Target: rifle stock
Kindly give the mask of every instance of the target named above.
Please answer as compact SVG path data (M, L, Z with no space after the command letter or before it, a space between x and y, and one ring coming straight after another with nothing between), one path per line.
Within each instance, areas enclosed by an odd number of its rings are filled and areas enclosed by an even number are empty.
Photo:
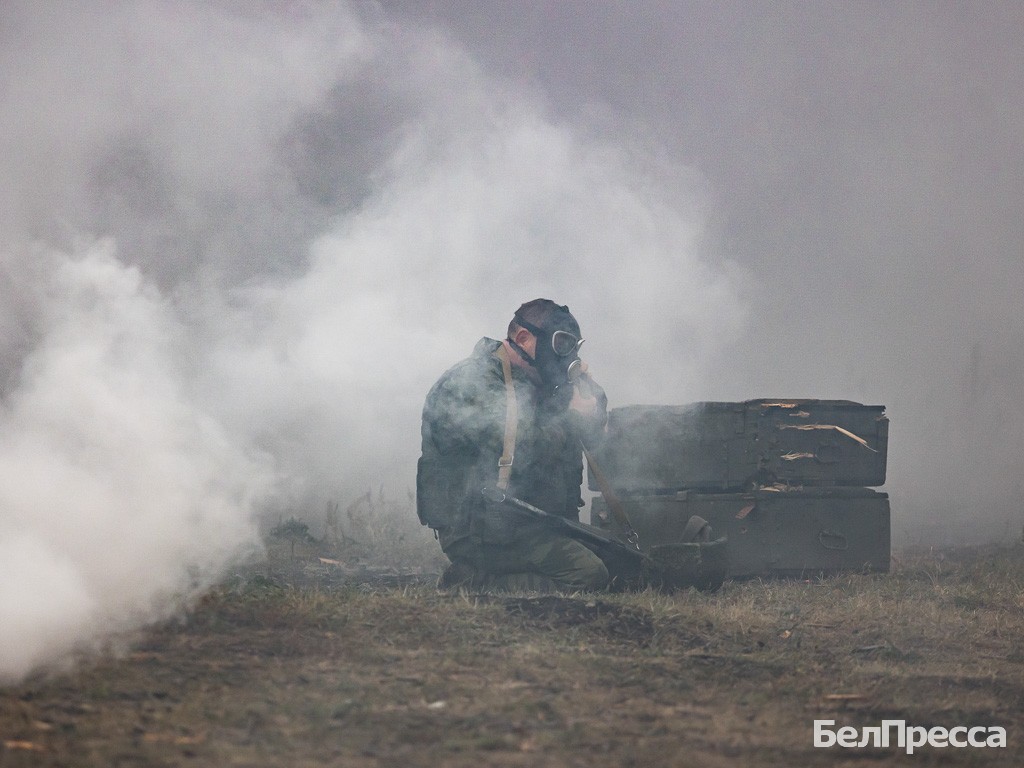
M482 489L482 494L490 502L503 505L513 511L544 522L548 526L573 538L595 545L622 548L638 559L643 559L645 555L615 535L584 523L567 519L547 512L535 506L495 488L489 486Z

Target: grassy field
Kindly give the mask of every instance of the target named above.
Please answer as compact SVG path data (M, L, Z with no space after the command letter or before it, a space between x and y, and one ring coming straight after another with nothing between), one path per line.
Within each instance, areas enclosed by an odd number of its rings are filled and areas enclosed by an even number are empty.
M83 660L73 672L43 675L0 691L0 766L10 766L698 766L967 765L1018 766L1024 764L1024 547L904 553L888 575L853 575L810 581L728 583L717 593L540 596L439 593L430 576L319 561L312 546L287 547L208 594L185 618L142 632L121 654ZM901 719L914 726L999 726L1007 730L1007 748L920 747L912 756L899 747L813 748L813 720L834 719L837 726L878 726L883 719Z

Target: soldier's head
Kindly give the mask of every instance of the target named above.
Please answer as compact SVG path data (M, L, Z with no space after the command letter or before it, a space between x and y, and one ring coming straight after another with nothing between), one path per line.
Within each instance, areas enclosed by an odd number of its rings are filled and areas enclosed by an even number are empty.
M544 384L554 388L570 382L578 375L580 366L579 351L582 342L579 324L565 305L559 305L548 299L536 299L520 306L509 325L507 338L526 363L534 367Z

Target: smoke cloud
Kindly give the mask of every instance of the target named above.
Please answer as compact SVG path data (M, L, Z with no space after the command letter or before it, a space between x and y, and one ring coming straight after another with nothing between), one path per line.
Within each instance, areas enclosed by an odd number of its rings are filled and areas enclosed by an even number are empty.
M274 8L168 2L69 9L11 3L3 30L1 175L12 182L0 198L5 280L0 358L3 362L0 517L0 676L9 679L176 609L258 544L258 522L295 514L315 522L325 502L350 500L381 484L401 496L412 486L423 397L434 379L485 335L500 336L517 304L543 294L570 304L587 330L593 365L630 396L649 399L692 388L704 366L744 327L743 268L701 258L703 181L642 133L622 142L591 124L556 116L540 92L488 71L444 30L370 7L284 5Z
M72 7L8 1L0 19L0 550L0 678L9 679L176 609L257 544L259 522L294 514L314 521L327 501L345 503L382 484L400 497L412 486L422 400L431 383L483 335L500 336L518 303L543 295L571 305L587 338L583 353L614 405L776 397L844 398L888 405L891 420L889 478L896 542L985 540L1020 529L1024 323L1016 309L1024 284L1019 257L1023 115L1019 8L1006 6L791 4L753 12L747 3L526 3L244 4L167 2Z
M53 252L33 252L34 262L22 272L21 287L36 290L36 343L20 361L20 375L5 398L0 442L0 677L12 678L53 657L83 647L100 632L129 628L133 622L157 617L176 607L187 592L208 585L229 558L258 545L249 509L271 481L270 469L261 459L234 446L218 422L194 403L177 364L183 330L137 269L125 267L114 257L110 243L99 243L74 256Z

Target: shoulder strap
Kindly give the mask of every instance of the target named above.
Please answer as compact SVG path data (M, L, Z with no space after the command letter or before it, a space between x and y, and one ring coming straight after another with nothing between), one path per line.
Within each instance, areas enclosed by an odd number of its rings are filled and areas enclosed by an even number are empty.
M510 361L504 343L493 353L501 361L506 393L506 415L504 435L503 452L498 461L498 477L496 488L501 491L506 491L509 483L514 456L517 433L518 415L518 406L512 378Z

